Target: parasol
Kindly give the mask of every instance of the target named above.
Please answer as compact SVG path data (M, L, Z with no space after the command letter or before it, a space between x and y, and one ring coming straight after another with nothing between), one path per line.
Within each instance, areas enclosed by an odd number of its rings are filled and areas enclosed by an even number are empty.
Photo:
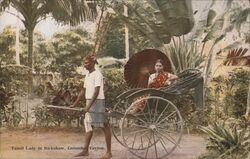
M151 74L155 72L155 63L157 59L159 59L163 60L164 70L164 71L169 72L171 72L171 64L168 58L165 54L158 50L154 49L146 49L133 55L128 61L125 66L124 75L126 81L128 85L129 86L133 88L146 88L148 84L148 79L150 75Z

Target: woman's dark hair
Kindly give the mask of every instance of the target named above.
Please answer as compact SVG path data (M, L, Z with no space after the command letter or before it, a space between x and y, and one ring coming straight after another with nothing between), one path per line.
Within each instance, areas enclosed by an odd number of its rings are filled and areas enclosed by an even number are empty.
M161 63L163 66L163 60L161 59L157 59L155 63Z

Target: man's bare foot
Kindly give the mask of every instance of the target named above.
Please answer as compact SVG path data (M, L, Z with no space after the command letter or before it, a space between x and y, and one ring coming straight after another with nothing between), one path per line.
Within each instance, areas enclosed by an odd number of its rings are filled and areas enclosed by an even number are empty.
M112 158L112 153L111 152L107 152L101 159L108 159Z
M83 151L73 157L85 156L89 156L89 152L87 150L83 150Z

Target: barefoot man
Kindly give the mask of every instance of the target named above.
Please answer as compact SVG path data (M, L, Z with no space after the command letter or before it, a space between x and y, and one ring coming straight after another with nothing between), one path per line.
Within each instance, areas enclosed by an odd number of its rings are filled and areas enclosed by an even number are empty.
M106 159L108 159L112 157L111 150L111 133L109 125L106 117L102 112L106 111L105 110L105 100L103 86L103 76L100 71L96 70L95 67L96 62L96 58L94 55L88 54L84 59L83 64L84 66L88 71L85 78L84 85L77 98L73 105L70 107L76 107L79 103L79 102L84 95L85 94L86 103L86 107L82 109L85 113L86 111L84 122L86 132L85 139L85 143L83 151L79 153L76 157L79 156L88 156L89 154L89 147L90 143L93 133L93 129L96 128L100 128L104 131L106 144L107 148L106 154L101 158Z

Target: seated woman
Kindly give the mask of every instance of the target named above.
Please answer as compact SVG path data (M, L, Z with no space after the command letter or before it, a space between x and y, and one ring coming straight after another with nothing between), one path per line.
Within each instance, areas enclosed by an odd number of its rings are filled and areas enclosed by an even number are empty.
M163 62L161 59L158 59L155 64L155 73L154 73L149 76L148 83L148 88L158 88L170 85L172 81L177 79L179 77L175 75L164 71L164 67ZM136 103L130 110L129 113L133 114L136 113L140 112L144 110L146 101L145 100L141 100L141 101ZM145 95L140 97L136 99L135 98L135 102L140 99L145 97L149 95Z

